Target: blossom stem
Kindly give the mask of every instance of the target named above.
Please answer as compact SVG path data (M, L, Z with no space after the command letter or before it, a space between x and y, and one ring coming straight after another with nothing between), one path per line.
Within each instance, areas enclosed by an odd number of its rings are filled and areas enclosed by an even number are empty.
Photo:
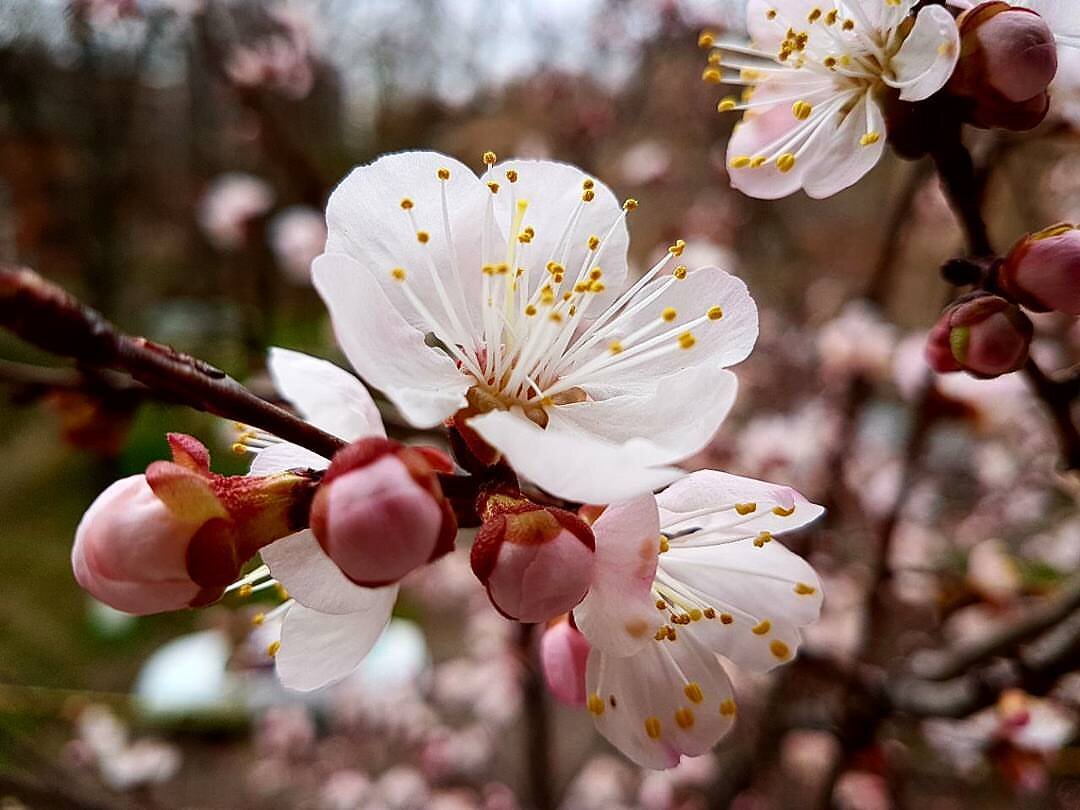
M75 359L81 367L93 369L113 369L125 372L162 399L257 427L329 459L345 445L343 441L311 425L283 409L259 397L222 371L196 358L145 338L129 336L121 332L98 312L86 306L62 289L30 270L0 265L0 325L29 343L50 353Z
M523 623L518 626L518 642L523 668L523 697L525 709L527 770L533 806L539 810L551 810L555 805L552 789L552 765L549 723L545 691L533 645L534 629L537 625Z

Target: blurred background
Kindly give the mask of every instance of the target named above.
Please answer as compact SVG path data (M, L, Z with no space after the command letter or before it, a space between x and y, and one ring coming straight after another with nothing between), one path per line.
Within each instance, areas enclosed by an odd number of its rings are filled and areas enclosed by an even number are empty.
M407 582L395 622L355 678L305 697L280 690L252 616L262 609L258 594L197 612L132 619L93 602L72 581L69 546L80 514L104 486L164 455L166 430L190 432L211 446L218 472L243 472L232 425L148 400L144 391L70 369L0 333L0 808L441 808L605 810L609 808L948 808L1080 807L1080 747L1076 746L1080 659L1066 659L1029 691L991 689L968 704L876 716L840 673L893 671L929 650L996 637L1025 617L1076 593L1080 543L1076 480L1058 475L1053 429L1017 374L985 382L958 375L926 382L920 342L949 293L936 268L961 250L961 234L928 165L886 158L862 183L828 200L753 201L730 189L723 160L733 118L715 112L722 89L702 82L701 27L741 36L742 0L1 0L0 5L0 261L25 264L83 297L121 327L203 357L265 393L264 349L279 344L338 360L323 307L309 285L308 262L322 250L324 199L350 167L399 148L438 149L477 167L483 152L571 161L642 204L630 220L632 260L642 270L676 238L687 240L686 265L718 264L747 280L762 312L757 351L737 369L742 383L737 408L708 451L689 463L787 483L831 509L825 521L790 544L822 572L827 604L797 663L767 678L739 677L740 723L718 750L660 775L633 767L594 733L588 714L559 707L539 690L528 641L492 611L463 554L449 556ZM1051 119L1024 137L971 133L997 249L1051 222L1080 220L1080 157L1074 128L1080 97L1062 81ZM1069 319L1040 315L1035 353L1046 369L1068 368L1080 359L1080 329ZM974 663L1007 667L1033 631ZM548 747L553 766L536 771L537 748Z

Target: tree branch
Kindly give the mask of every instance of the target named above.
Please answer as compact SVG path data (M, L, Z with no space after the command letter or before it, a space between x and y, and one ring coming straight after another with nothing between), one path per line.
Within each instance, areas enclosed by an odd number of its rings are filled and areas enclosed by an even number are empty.
M84 305L65 291L30 270L0 266L0 325L33 345L50 353L75 359L82 367L121 370L165 400L256 427L330 459L346 443L281 408L260 398L219 369L170 347L120 332L98 312Z

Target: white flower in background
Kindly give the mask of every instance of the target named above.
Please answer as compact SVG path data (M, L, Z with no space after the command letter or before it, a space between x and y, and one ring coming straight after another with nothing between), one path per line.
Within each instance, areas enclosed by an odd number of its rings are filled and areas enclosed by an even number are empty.
M855 183L879 162L886 142L883 97L892 87L904 101L923 101L942 87L952 74L959 54L959 35L953 16L941 6L927 5L910 21L917 0L835 0L819 4L811 0L749 0L746 23L753 42L751 46L717 42L704 77L713 82L746 86L742 100L731 98L720 101L720 111L742 110L746 113L728 143L728 164L732 185L750 196L768 199L783 197L801 188L811 197L823 199Z
M689 474L656 496L647 495L608 507L595 523L597 567L593 588L573 613L578 626L592 646L587 665L587 705L601 734L638 764L655 769L676 766L681 755L694 756L707 752L731 727L737 710L732 687L719 656L749 670L763 672L792 659L800 642L799 628L816 620L823 602L818 577L808 563L772 539L774 535L804 526L824 512L789 488L708 470Z
M303 205L287 207L273 218L269 227L269 237L271 248L280 266L289 280L300 285L310 284L311 263L326 247L326 228L324 216L314 209Z
M361 587L349 580L323 550L309 528L276 541L260 551L265 564L242 579L233 587L256 590L280 586L287 592L286 600L260 620L269 621L283 614L280 641L271 644L280 681L289 688L307 691L341 679L355 670L379 638L390 619L399 585L376 588ZM367 436L386 436L379 414L371 395L354 376L328 362L296 352L272 348L268 365L277 390L310 423L348 442ZM248 433L242 440L258 452L250 468L252 476L294 468L325 469L329 461L301 447L270 439L263 434Z
M857 300L847 303L837 317L823 325L818 333L816 341L823 372L827 377L843 379L849 376L860 375L873 380L886 378L891 370L892 355L896 344L896 329L882 318L879 310L867 301Z
M555 495L575 501L607 503L662 486L680 474L669 465L700 450L713 435L733 402L738 382L725 368L746 358L757 336L757 311L742 282L714 266L691 270L675 263L685 245L679 241L633 285L626 285L628 237L624 218L635 202L620 206L608 188L571 166L552 162L512 161L497 166L490 152L482 180L460 162L435 152L389 154L349 175L328 201L328 251L314 262L313 279L330 312L338 342L363 380L386 394L411 424L426 429L454 416L502 454L519 474Z
M663 180L669 173L673 163L673 156L669 147L661 141L649 138L640 141L629 147L619 160L619 170L623 181L633 186L643 186Z
M199 202L197 214L198 223L212 244L220 250L232 250L243 246L246 240L248 222L268 212L274 203L275 195L268 183L252 175L238 172L229 172L216 177L209 185Z

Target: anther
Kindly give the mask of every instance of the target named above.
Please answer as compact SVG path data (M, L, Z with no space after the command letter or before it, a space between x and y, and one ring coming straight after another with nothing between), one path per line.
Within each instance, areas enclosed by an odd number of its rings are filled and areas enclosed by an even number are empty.
M690 729L694 724L694 717L693 712L690 708L682 707L674 712L674 718L677 725L683 729Z
M876 144L880 139L879 133L872 131L861 136L860 141L860 145L865 146Z
M763 620L752 628L752 632L756 635L766 635L771 629L771 621L767 620Z
M780 172L785 173L789 172L795 166L796 158L793 153L788 152L780 155L776 160L776 165Z
M689 682L684 688L684 693L689 700L695 703L699 703L703 701L704 698L702 690L700 686L697 682Z
M600 243L599 237L593 235L588 238L588 246L590 250L595 251L598 247Z
M795 505L787 509L777 506L772 509L773 514L782 517L787 517L793 514L795 510Z
M672 273L673 277L679 280L684 280L687 276L688 271L686 266L680 265L674 269Z
M662 320L669 323L673 321L677 318L677 310L672 307L667 307L662 311L661 316Z
M731 160L729 164L731 168L740 169L749 167L751 163L751 158L748 156L734 156Z
M495 153L491 151L485 151L483 154L482 159L485 164L489 166L494 165L497 160L497 157Z
M817 589L812 586L802 582L797 582L794 587L794 592L799 595L813 595Z
M675 243L668 248L670 254L677 257L682 255L686 245L685 241L679 238Z
M770 651L774 657L781 661L786 660L790 655L790 649L786 643L778 639L774 639L769 646Z
M582 194L582 200L585 202L592 202L595 198L595 191L591 189L586 189Z
M717 106L718 111L722 113L732 111L736 109L738 103L737 99L730 97L726 97L721 99Z
M715 44L716 38L715 33L706 29L699 34L698 41L698 46L703 49L711 48Z
M773 538L770 532L766 531L761 531L753 541L753 545L758 548L763 547L766 543L771 542Z
M400 203L400 207L404 210L409 210L413 208L414 204L411 199L406 197L402 199Z
M450 179L450 171L446 168L438 168L437 175L439 179L445 181Z
M404 268L398 267L390 270L391 277L395 280L400 282L405 280L406 276L406 272Z
M702 80L711 84L720 84L722 81L722 73L720 69L714 66L709 66L704 69L702 73Z
M659 718L651 716L644 720L644 727L647 735L652 739L659 739L662 732L661 724Z
M627 198L623 204L623 209L628 212L634 210L638 208L639 204L637 200L633 198Z
M737 514L744 516L753 512L758 508L755 502L748 502L746 503L736 503L734 507Z
M588 697L587 708L593 715L598 716L603 714L605 707L604 701L602 699L598 694L594 693Z
M722 624L728 625L733 623L734 619L732 615L728 613L722 613L719 617Z
M707 310L707 317L711 320L720 320L723 316L723 309L719 306L713 306Z
M498 183L492 181L487 183L487 186L491 192L491 193L496 194L498 193L500 187Z
M583 181L582 186L584 190L588 190L593 189L595 184L593 179L587 178Z
M719 709L719 713L723 716L728 717L733 716L736 712L737 708L735 702L730 697L721 702Z
M511 183L516 183L518 179L518 174L516 170L506 170L505 175L506 179Z
M267 650L267 655L272 658L276 656L280 649L281 645L281 641L274 641L268 645Z
M245 584L237 589L237 594L239 598L247 598L251 596L253 592L253 586L250 584Z
M693 347L696 343L696 339L692 332L687 331L678 336L678 343L681 349L687 350Z
M792 112L795 117L800 120L806 120L811 114L813 109L811 105L805 101L795 101L792 107Z
M430 241L430 236L428 232L424 231L418 231L416 235L418 241L422 244L426 244Z

